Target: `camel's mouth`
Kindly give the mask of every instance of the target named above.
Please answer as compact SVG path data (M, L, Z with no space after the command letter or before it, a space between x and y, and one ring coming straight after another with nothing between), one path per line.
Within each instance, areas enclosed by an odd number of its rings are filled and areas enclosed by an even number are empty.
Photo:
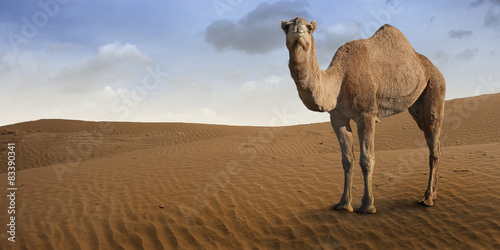
M305 35L306 32L302 30L298 30L298 31L289 32L292 34L296 36L300 36L298 37Z

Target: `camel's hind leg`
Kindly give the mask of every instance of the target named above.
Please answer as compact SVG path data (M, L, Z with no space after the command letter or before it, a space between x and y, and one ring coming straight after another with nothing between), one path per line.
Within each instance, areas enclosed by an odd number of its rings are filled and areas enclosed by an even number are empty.
M430 170L428 186L423 198L418 202L428 206L433 206L433 200L436 199L437 185L438 178L437 173L441 153L440 146L440 134L444 116L445 88L443 76L430 80L427 87L416 102L409 108L409 112L417 123L419 127L424 133L429 150L429 162Z

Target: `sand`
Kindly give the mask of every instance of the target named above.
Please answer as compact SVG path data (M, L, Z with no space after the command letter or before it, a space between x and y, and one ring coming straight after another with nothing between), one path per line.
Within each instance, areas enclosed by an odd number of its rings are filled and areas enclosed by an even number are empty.
M374 183L376 214L370 215L330 210L342 195L343 177L338 142L328 123L266 128L174 123L136 123L92 122L65 120L41 120L0 127L0 149L1 153L0 184L0 241L0 249L370 249L391 248L500 249L500 118L500 94L447 101L442 140L442 157L439 172L438 198L434 207L423 207L416 202L424 193L428 178L428 154L422 133L407 112L385 119L377 125ZM16 243L8 241L9 203L6 167L9 142L16 142ZM354 172L353 208L360 207L363 192L362 174L358 166ZM357 159L360 151L355 147Z

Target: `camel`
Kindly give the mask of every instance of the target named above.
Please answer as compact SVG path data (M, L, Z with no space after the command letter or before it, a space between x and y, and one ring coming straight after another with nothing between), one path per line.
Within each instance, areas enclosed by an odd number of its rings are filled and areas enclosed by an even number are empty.
M441 153L440 146L440 132L443 121L446 85L444 77L436 67L424 56L415 51L401 31L388 24L381 26L372 37L348 42L338 49L327 69L323 71L318 64L313 34L317 26L315 21L309 22L302 18L298 17L288 22L282 20L281 27L286 35L286 46L289 51L289 69L303 104L310 110L329 113L331 124L340 144L344 174L344 190L340 201L332 209L352 211L351 198L352 175L354 162L352 130L350 124L351 119L357 124L360 147L360 164L364 180L364 193L361 207L356 211L364 213L375 213L374 198L372 187L372 177L375 161L374 141L375 123L389 116L400 113L407 109L424 134L429 150L429 161L430 171L428 185L423 198L417 202L427 206L433 206L437 189L437 171Z

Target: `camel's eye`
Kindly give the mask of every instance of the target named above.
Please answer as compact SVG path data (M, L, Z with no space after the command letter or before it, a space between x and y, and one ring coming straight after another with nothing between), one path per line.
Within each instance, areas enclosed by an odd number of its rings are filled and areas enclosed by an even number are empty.
M312 25L308 25L308 30L311 31L313 30L313 26Z

